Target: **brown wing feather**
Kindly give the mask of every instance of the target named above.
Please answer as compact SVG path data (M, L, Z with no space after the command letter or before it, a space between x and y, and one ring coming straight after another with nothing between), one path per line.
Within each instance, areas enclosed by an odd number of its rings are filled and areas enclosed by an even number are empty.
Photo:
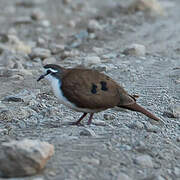
M62 89L64 94L67 98L69 100L75 104L79 107L83 108L100 109L105 109L113 107L118 105L119 103L119 88L118 84L109 77L103 74L98 72L99 71L84 69L69 69L67 71L62 79Z

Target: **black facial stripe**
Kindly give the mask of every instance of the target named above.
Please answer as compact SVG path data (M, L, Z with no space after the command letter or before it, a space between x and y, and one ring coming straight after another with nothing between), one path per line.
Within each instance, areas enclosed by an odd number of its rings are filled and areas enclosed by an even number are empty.
M50 74L51 72L51 70L47 70L46 75Z

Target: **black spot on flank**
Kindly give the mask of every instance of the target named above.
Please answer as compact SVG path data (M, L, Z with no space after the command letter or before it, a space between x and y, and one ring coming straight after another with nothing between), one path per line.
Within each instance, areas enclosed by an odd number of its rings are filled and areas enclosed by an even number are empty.
M97 87L96 85L92 83L92 86L91 93L96 94L97 93L97 89L96 91Z
M101 90L106 91L108 90L107 85L108 84L104 81L102 81L100 82L101 86Z

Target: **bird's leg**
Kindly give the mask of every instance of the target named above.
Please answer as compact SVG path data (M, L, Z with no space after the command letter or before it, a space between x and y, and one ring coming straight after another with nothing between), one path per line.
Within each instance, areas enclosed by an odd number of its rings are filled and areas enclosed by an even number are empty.
M72 125L80 125L81 120L87 115L87 113L83 113L83 115L78 119L79 120L70 124Z
M91 124L94 113L90 113L90 116L88 121L88 125L90 125Z

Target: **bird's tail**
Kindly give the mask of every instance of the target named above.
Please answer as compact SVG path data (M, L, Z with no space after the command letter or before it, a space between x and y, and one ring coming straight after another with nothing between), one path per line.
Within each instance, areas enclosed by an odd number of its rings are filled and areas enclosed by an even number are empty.
M161 120L150 112L145 109L141 106L136 103L132 103L134 104L123 105L119 106L119 107L127 109L134 111L136 111L142 113L148 117L157 121Z

